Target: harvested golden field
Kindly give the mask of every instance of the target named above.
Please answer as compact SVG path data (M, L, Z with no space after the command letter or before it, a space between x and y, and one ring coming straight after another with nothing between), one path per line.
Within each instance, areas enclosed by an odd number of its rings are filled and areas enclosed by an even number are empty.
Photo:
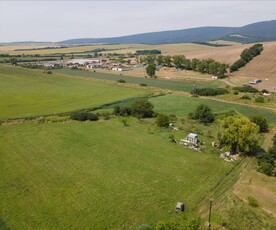
M56 49L35 50L23 51L15 51L15 49L23 49L44 48L40 46L8 46L0 47L0 53L4 53L7 52L12 55L23 54L49 54L62 53L81 52L90 51L94 49L98 49L100 48L108 50L101 53L115 53L113 52L120 53L134 53L138 50L145 49L159 49L164 55L184 54L187 52L192 52L197 51L217 49L214 47L203 45L188 43L182 43L180 44L172 44L156 45L134 44L109 45L94 45L74 46L66 48Z
M262 53L262 54L256 57L244 67L242 68L238 71L232 74L231 75L231 81L238 83L242 81L246 82L255 79L261 79L262 81L260 84L256 85L257 88L262 89L264 88L275 91L276 89L276 42L270 42L268 43L263 43L264 45L264 49Z
M18 54L22 54L28 52L28 53L32 51L16 51L13 50L19 49L34 49L50 47L56 47L59 45L55 44L51 44L39 45L33 44L35 45L21 45L5 46L0 46L0 53ZM38 52L40 51L35 51ZM35 50L31 50L33 51Z
M156 71L156 76L158 79L177 80L185 80L211 82L216 81L210 77L212 76L208 74L204 74L197 72L193 71L183 70L179 71L174 68L169 68L163 67L160 71ZM122 72L118 71L104 70L98 69L97 72L111 74L109 73L125 76L142 77L143 79L146 75L147 76L145 68L141 67L139 68L135 68L129 71Z
M237 60L239 59L241 53L244 49L249 47L253 45L251 44L247 44L243 45L228 46L222 47L210 47L212 48L207 50L205 49L195 51L191 51L184 53L186 57L190 59L194 58L203 59L211 58L220 62L224 62L228 64L232 64L233 63Z
M276 178L267 176L256 171L256 170L253 166L253 168L247 170L241 177L234 187L233 193L238 196L238 197L244 201L248 202L248 196L252 196L257 199L261 209L262 209L269 214L274 215L272 216L276 217Z

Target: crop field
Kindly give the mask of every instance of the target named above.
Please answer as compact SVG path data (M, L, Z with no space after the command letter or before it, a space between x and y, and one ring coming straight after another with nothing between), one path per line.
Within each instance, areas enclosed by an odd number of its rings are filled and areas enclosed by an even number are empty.
M222 83L217 81L213 81L199 82L196 79L192 81L191 79L190 79L186 81L178 81L159 79L155 79L140 77L134 77L125 75L121 75L109 73L101 73L89 71L78 70L64 69L59 69L61 70L57 70L54 72L61 73L66 75L73 76L83 78L92 78L110 80L117 81L121 79L125 80L127 84L128 83L140 84L143 83L148 85L146 86L156 87L163 88L161 89L177 90L187 92L191 92L191 91L195 86L199 88L207 87L211 87L216 88L222 85Z
M273 42L269 43L264 43L264 49L262 52L262 54L256 57L251 61L244 67L243 67L238 71L231 74L231 81L235 83L241 83L248 82L255 79L261 79L262 81L263 82L255 86L259 89L266 89L276 91L276 73L275 75L276 69L276 42Z
M176 201L185 201L188 210L197 210L199 205L215 187L220 180L232 169L233 165L223 161L215 154L202 154L173 144L168 141L169 132L157 129L149 133L147 124L142 124L136 119L128 118L128 126L123 126L119 119L112 119L107 121L89 122L70 122L60 123L4 125L0 126L0 143L1 149L0 166L0 217L6 226L12 229L83 229L87 228L100 229L135 229L143 223L153 224L160 220L172 217Z
M80 79L76 79L65 77L60 74L47 74L42 72L42 70L36 70L0 65L0 119L28 116L39 115L70 111L95 106L125 98L143 95L151 93L147 90L130 88L90 80Z
M182 54L186 52L205 50L217 49L214 47L203 45L188 43L181 43L179 44L172 44L156 45L136 44L132 44L110 45L81 45L72 46L67 48L57 49L34 50L24 51L15 51L15 49L39 48L43 48L43 46L29 46L31 47L23 46L6 46L0 47L0 53L7 53L15 55L20 54L49 54L62 53L81 52L90 51L96 49L102 48L108 50L101 53L121 53L125 54L130 53L134 53L138 50L145 49L159 49L164 54L171 54L169 55L178 54Z
M269 109L262 108L258 107L253 107L245 105L231 104L226 102L222 102L208 99L196 98L186 96L178 95L170 94L172 95L167 95L150 99L150 101L154 104L156 112L161 112L171 114L175 114L179 116L185 116L194 111L197 105L201 104L205 104L211 107L214 112L220 112L232 110L236 110L237 112L246 116L250 116L258 114L265 116L270 123L276 124L276 112Z
M216 81L211 78L211 75L207 74L203 74L199 72L188 70L178 70L174 68L170 68L164 67L163 68L156 72L155 74L158 79L173 80L195 81L206 82L208 83ZM137 68L134 68L125 72L107 70L103 69L95 70L100 73L114 74L126 76L144 77L147 76L146 72L145 67L141 67Z

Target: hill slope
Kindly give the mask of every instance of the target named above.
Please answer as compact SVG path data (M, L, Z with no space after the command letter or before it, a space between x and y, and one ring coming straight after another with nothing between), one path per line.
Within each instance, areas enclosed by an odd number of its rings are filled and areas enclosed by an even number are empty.
M276 20L267 21L250 24L242 27L203 27L187 29L179 30L156 32L138 34L127 36L108 38L87 38L66 40L58 43L63 44L79 44L100 43L117 44L115 43L128 44L134 43L157 44L182 43L193 42L198 42L209 41L221 38L231 40L239 40L243 43L246 43L262 41L269 41L276 40ZM232 36L234 35L240 35L238 36Z

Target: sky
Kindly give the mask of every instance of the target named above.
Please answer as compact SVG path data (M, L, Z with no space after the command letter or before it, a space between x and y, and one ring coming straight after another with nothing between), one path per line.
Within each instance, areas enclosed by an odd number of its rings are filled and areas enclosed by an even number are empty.
M50 41L54 42L76 38L95 38L121 36L147 32L162 31L207 26L241 26L256 22L276 19L276 1L236 1L187 1L183 0L173 1L144 1L140 0L110 1L36 1L6 1L0 0L0 42L31 41Z

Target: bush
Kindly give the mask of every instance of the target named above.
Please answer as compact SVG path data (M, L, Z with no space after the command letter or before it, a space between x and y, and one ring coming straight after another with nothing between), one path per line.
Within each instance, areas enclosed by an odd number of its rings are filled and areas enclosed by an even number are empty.
M264 89L260 92L265 93L269 93L269 91L265 89Z
M252 207L258 207L259 206L258 202L254 197L250 196L248 198L249 205Z
M201 96L209 96L224 95L229 93L230 92L226 89L222 88L201 88L199 89L193 89L191 93L191 94L195 95L194 94Z
M140 83L140 86L146 86L148 85L144 83Z
M85 112L77 112L79 113L75 113L71 114L70 118L74 120L80 121L84 121L88 120L92 121L96 121L98 120L98 116L96 114Z
M266 152L264 151L259 154L258 155L257 157L258 171L265 174L269 176L275 176L276 174L275 166L276 154L276 145L274 144L273 146L269 148L268 152Z
M236 90L240 92L257 93L259 91L257 89L252 87L253 86L245 86L243 87L233 87L233 90Z
M52 74L52 71L48 70L47 73L48 74Z
M134 101L132 105L131 106L131 114L136 117L141 118L147 118L152 117L154 113L153 109L154 107L152 103L151 103L146 99L139 99L135 101Z
M203 123L212 123L215 119L214 114L212 112L211 108L206 105L202 104L198 106L197 107L194 113L195 114L189 114L189 118L190 117L193 119L198 120Z
M121 106L115 106L114 109L113 114L117 116L130 116L131 114L131 108L129 107L123 106L119 107Z
M121 83L126 83L126 81L122 79L120 79L116 82Z
M105 111L107 112L102 112L101 115L102 116L104 120L109 120L110 118L110 114L111 116L110 112Z
M264 103L265 102L263 97L259 96L256 98L255 97L255 102L260 103Z
M253 115L255 116L251 116L250 119L253 122L258 125L260 129L259 128L260 132L267 132L268 130L268 123L266 118L262 115Z
M273 168L274 170L273 164L272 164L268 162L260 162L259 164L258 171L266 175L271 176L273 173Z
M233 92L234 95L238 95L239 93L239 91L235 90Z
M126 119L122 119L121 121L124 126L128 126L127 121Z
M240 97L240 99L245 100L251 100L251 98L247 95L242 95L244 96Z
M168 116L164 114L158 114L156 118L156 121L155 121L158 126L161 127L165 127L165 128L169 127L169 116Z

